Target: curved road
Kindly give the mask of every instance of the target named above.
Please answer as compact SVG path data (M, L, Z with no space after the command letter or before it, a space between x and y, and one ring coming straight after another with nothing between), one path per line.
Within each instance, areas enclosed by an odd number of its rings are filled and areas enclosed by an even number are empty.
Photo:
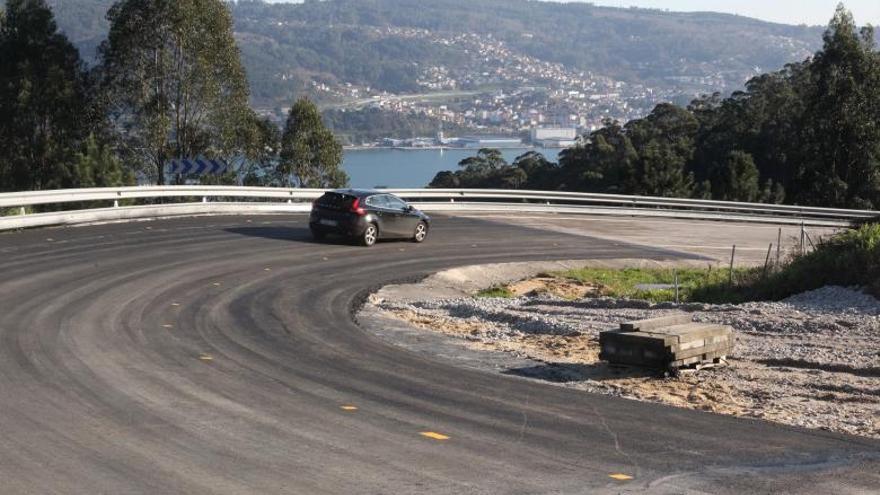
M524 380L451 367L379 341L356 326L351 311L371 288L458 265L500 261L617 257L673 258L684 254L469 219L439 218L426 244L382 243L371 249L310 242L304 216L182 219L0 234L0 493L524 493L869 493L880 488L880 442L599 396Z

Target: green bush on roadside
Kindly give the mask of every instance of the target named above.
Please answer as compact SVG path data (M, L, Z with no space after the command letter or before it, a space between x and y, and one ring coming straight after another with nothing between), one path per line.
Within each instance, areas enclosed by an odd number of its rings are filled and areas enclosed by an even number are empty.
M21 215L21 208L17 207L12 208L0 208L0 217L12 216L16 216ZM34 212L32 207L25 207L25 214L31 214Z
M827 285L858 286L865 288L871 294L880 297L880 224L867 224L857 229L845 231L822 242L811 252L794 258L780 270L764 278L755 278L738 289L750 300L778 300L798 293L823 287Z
M502 286L494 286L489 288L478 291L476 295L477 297L490 298L511 298L515 297L514 293L506 287Z

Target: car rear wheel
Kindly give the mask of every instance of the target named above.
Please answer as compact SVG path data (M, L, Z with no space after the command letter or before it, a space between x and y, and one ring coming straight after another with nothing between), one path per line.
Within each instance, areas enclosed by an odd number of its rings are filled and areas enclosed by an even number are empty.
M413 236L413 241L417 243L421 243L426 239L428 232L428 228L426 222L419 222L416 227Z
M374 245L378 237L378 227L374 224L368 224L359 240L361 245L369 247Z

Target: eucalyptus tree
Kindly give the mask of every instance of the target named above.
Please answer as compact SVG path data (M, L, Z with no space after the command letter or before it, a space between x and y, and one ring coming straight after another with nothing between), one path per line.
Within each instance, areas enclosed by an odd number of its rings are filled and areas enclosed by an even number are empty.
M125 157L136 162L160 184L164 183L164 165L169 159L202 156L210 158L243 154L248 126L253 124L248 103L248 84L233 34L233 22L227 4L221 0L121 0L112 6L107 15L110 25L109 37L100 48L101 74L104 103L118 133Z

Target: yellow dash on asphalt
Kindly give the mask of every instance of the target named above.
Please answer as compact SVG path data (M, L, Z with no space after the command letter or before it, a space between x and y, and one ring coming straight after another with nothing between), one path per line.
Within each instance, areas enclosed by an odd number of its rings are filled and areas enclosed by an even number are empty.
M271 270L271 268L267 268L269 267L265 268L264 269L265 272L270 272Z
M619 473L613 473L615 474L610 474L609 477L619 481L623 481L632 480L633 478L634 477L625 474Z
M163 324L162 327L165 328L173 328L173 325L171 324Z
M213 361L213 357L212 356L203 354L198 358L203 361Z
M180 303L174 302L170 305L174 307L179 307L180 305Z
M351 405L344 405L339 407L342 408L340 409L347 411L354 411L358 410L358 407Z
M221 283L217 282L213 283L214 286L221 286Z
M439 433L430 431L425 431L427 432L420 432L421 435L426 437L429 438L437 440L447 440L451 437Z

